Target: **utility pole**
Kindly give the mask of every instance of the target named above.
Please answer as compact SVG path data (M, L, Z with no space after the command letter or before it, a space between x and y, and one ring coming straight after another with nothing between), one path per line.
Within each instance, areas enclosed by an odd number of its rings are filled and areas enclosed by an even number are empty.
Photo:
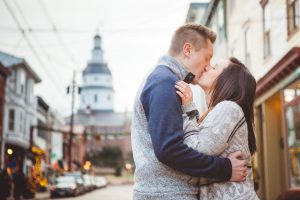
M75 82L76 74L75 69L73 72L73 79L71 84L72 85L68 87L68 93L71 92L71 112L70 127L69 137L68 148L68 171L71 171L72 155L72 145L73 139L74 133L73 135L74 118L74 108L75 94L76 80ZM71 91L70 90L71 88Z

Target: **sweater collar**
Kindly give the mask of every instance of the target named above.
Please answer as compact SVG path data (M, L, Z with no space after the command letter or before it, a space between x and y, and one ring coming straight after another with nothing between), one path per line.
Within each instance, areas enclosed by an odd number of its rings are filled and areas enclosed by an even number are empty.
M188 73L188 72L184 67L183 65L178 62L175 58L169 55L165 55L161 57L158 62L158 65L162 65L166 66L172 70L174 72L178 79L179 79L183 80L186 76Z

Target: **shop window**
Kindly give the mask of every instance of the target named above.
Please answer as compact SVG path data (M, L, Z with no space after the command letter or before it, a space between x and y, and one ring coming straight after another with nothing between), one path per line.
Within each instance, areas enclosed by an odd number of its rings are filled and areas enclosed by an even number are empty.
M300 80L288 86L283 92L284 100L284 106L286 126L287 136L288 153L289 161L289 174L290 186L293 188L300 187Z

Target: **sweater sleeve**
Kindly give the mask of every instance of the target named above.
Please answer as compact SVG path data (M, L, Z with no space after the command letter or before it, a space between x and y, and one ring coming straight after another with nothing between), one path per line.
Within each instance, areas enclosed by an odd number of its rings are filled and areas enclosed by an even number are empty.
M165 78L158 80L147 80L147 81L141 96L141 102L143 106L148 123L148 128L151 138L155 154L159 161L175 169L192 176L199 177L215 178L225 181L231 179L231 161L227 158L221 158L212 156L208 156L195 150L194 150L183 143L183 121L180 100L175 91L174 85L176 80L171 78Z
M207 117L207 123L205 120L200 126L195 125L192 120L194 120L185 118L184 127L185 131L186 129L195 134L190 134L185 132L186 136L184 142L190 147L200 152L204 153L208 155L214 155L218 156L227 148L230 140L233 136L237 129L245 122L243 112L241 108L235 103L230 101L223 101L216 106L209 114Z

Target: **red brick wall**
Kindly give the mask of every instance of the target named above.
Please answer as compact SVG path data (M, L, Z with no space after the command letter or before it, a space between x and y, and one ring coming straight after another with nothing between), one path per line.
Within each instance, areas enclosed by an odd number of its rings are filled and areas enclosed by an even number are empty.
M130 133L126 133L124 137L120 139L113 139L109 140L109 139L97 141L96 139L92 138L92 140L87 140L87 144L86 145L93 149L95 151L100 151L105 147L120 147L121 150L125 159L127 159L131 152L131 140Z

